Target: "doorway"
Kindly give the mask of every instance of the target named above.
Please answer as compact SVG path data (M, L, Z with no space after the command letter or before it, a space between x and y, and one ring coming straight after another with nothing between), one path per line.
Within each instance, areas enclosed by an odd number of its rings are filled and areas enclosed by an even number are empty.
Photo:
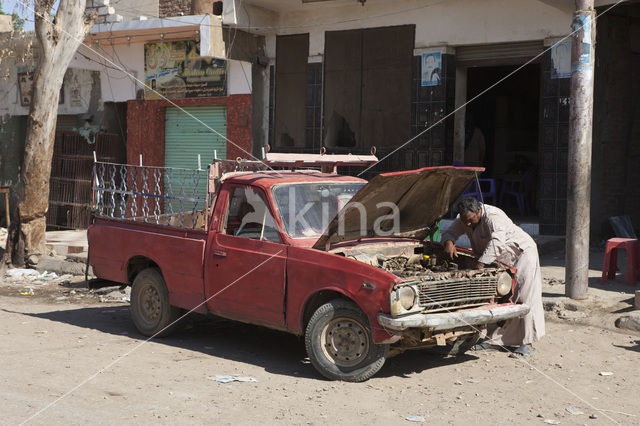
M465 128L465 164L468 158L475 158L486 170L481 177L494 179L496 192L495 203L509 214L518 217L520 221L537 221L538 214L536 186L538 171L539 121L540 89L540 64L530 64L525 67L471 103L466 107ZM473 67L467 68L467 99L471 99L516 69L515 65L508 66L493 66ZM484 150L478 147L484 137Z

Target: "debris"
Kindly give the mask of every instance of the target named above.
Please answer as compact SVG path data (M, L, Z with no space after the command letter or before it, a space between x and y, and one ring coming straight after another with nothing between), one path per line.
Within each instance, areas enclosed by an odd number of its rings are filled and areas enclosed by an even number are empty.
M6 275L12 277L18 277L35 276L39 275L39 272L33 269L15 268L14 269L10 269L6 271Z
M30 290L23 292L21 292L20 295L27 296L33 296L34 294L33 289L31 288L28 289Z
M570 320L577 319L585 318L589 315L585 312L581 311L575 311L564 309L557 312L558 318Z
M37 280L48 281L58 278L57 274L54 272L49 272L45 271L45 272L41 274L36 277Z
M561 423L560 422L556 420L552 419L546 419L545 418L544 423L553 425L557 425Z
M636 331L640 331L640 311L634 311L626 314L618 318L615 322L615 327L625 329Z
M596 419L598 418L596 414L591 414L589 417L589 419Z
M458 380L453 383L456 385L462 385L462 382Z
M412 422L426 422L426 420L424 417L420 416L410 416L406 417L406 420Z
M76 293L76 291L74 290L72 290L68 293L71 295L75 295Z
M227 383L236 381L239 382L257 382L257 379L253 378L254 377L236 376L232 376L225 375L221 376L217 376L213 377L208 375L207 379L222 383Z
M577 408L572 406L568 407L564 409L570 414L575 415L581 415L585 413L583 412Z
M597 411L603 412L607 412L617 414L633 417L636 417L636 415L614 410L602 409L597 409Z
M613 372L608 372L604 371L599 373L600 376L612 376L613 374Z

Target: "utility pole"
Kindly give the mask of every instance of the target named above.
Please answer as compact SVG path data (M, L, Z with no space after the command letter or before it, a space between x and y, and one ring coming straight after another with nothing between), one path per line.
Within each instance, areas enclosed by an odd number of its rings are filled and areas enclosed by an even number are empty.
M572 26L571 75L571 97L568 160L567 197L567 217L565 295L574 299L585 299L588 287L590 214L593 96L595 53L595 19L594 0L575 0L576 10L573 16Z

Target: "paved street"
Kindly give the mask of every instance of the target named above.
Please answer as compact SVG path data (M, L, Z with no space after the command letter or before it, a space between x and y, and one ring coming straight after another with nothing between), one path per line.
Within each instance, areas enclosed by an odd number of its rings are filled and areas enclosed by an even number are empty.
M565 424L639 424L640 412L637 408L639 335L566 322L548 322L548 335L537 345L538 353L527 362L508 358L505 353L471 353L461 358L446 359L423 352L406 353L388 361L380 373L367 382L358 384L326 381L308 363L302 342L293 336L245 325L208 319L198 320L175 336L144 343L130 322L127 303L100 303L97 298L79 293L70 297L68 288L58 291L65 299L56 301L56 293L26 297L4 286L0 300L0 370L2 423L17 425L64 395L68 395L28 422L32 424L112 423L173 424L201 423L238 424L274 423L291 424L406 424L408 416L419 416L433 424L540 424L549 419ZM252 376L257 382L219 383L210 379L220 375Z

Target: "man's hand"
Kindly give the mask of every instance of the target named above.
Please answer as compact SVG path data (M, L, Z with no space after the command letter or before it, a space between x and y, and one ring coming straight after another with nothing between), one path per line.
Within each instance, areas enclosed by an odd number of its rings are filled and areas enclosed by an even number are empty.
M477 262L476 267L476 269L482 269L486 266L483 263L479 262Z
M444 249L445 253L447 253L452 260L456 257L458 256L457 251L454 244L452 240L447 240L444 245Z

